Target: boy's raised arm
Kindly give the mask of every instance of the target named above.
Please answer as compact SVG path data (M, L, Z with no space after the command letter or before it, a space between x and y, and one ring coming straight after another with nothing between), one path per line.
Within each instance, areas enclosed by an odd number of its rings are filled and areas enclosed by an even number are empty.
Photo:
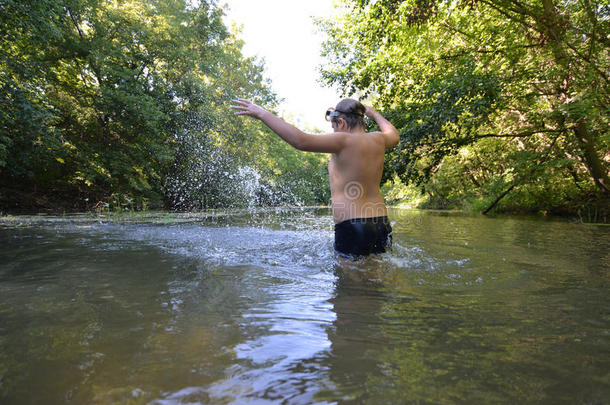
M330 153L337 152L344 146L345 134L339 133L335 134L317 135L309 134L302 131L290 124L284 121L270 112L248 100L243 99L233 100L237 104L230 107L236 110L236 115L246 115L260 120L285 141L295 148L304 151Z
M399 134L395 127L386 119L379 113L370 106L365 106L366 109L365 114L368 117L372 119L377 123L385 140L386 149L399 143L400 139Z

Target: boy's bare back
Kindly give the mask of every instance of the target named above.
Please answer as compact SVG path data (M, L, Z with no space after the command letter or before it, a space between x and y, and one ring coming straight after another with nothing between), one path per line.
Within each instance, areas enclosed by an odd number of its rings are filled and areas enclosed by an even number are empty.
M379 189L382 174L386 144L382 134L377 132L367 133L363 131L358 133L351 132L347 138L345 147L337 153L332 153L328 168L331 194L333 217L335 223L354 218L378 217L387 215L387 210Z

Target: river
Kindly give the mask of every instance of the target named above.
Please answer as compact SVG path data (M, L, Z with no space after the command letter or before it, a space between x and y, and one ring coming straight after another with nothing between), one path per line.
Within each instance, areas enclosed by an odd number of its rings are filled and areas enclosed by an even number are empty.
M328 209L283 208L186 214L151 213L126 219L95 218L87 215L0 218L0 404L163 404L186 403L221 404L311 403L430 404L606 404L610 397L610 227L528 217L487 217L447 212L390 209L394 243L392 252L355 261L337 257L333 250L332 218Z

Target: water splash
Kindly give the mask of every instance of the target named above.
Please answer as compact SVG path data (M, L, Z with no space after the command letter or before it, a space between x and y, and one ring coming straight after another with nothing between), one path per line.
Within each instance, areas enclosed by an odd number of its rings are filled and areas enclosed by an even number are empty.
M216 143L211 134L210 122L193 120L185 128L176 132L174 139L174 148L175 160L167 174L164 186L166 205L171 208L184 211L200 210L208 208L251 208L259 206L303 205L292 189L292 184L285 184L270 176L265 176L262 170L250 164L244 164ZM297 186L304 187L301 181Z

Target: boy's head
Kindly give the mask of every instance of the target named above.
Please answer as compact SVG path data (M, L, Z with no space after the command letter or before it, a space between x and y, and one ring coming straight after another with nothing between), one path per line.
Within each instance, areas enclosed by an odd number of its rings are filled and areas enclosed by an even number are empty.
M335 108L335 114L333 114L331 120L334 124L339 125L339 118L342 118L345 122L349 131L358 127L365 128L364 118L365 110L366 110L363 104L356 100L347 98L340 101Z

